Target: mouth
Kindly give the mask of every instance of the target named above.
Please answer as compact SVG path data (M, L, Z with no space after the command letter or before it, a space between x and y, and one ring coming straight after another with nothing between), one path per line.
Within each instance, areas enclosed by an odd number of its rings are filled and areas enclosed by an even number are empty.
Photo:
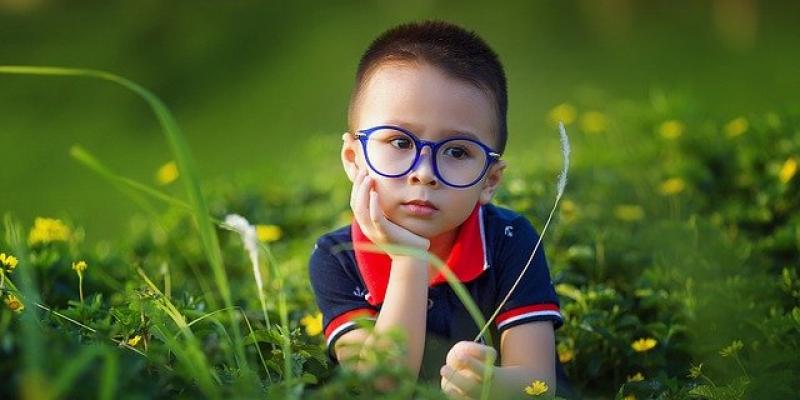
M428 201L424 200L412 200L410 201L404 202L403 205L414 205L418 206L431 208L438 211L438 207L437 207L432 203Z
M401 207L404 211L413 216L425 217L429 217L436 213L439 209L432 203L428 201L422 200L412 200L402 203Z

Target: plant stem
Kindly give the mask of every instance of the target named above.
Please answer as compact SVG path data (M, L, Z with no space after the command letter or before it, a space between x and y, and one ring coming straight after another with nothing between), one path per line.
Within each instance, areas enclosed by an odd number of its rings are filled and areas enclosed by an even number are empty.
M734 358L744 374L747 378L749 382L751 379L749 375L741 361L738 355L738 353L736 353L735 355L734 353Z
M80 272L78 275L79 279L79 293L81 305L83 308L84 303L84 299L83 290L82 285L83 287L83 276Z

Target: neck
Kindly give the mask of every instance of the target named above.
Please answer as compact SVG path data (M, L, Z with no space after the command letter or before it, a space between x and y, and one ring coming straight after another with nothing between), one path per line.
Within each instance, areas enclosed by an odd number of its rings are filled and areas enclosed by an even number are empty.
M448 258L454 243L458 235L460 228L461 227L445 232L430 239L430 243L429 252L435 255L443 262L446 262ZM430 280L439 273L435 266L429 265L428 276L429 280Z

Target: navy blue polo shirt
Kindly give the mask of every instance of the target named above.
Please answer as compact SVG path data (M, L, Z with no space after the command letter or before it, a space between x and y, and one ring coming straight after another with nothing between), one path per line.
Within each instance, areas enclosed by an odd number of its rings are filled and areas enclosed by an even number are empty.
M331 360L335 362L334 343L341 335L358 327L354 320L360 317L375 319L380 311L388 282L391 260L388 255L359 250L359 243L370 243L354 221L349 225L321 236L318 240L309 261L309 275L318 305L323 315L324 332ZM526 218L508 209L487 204L477 206L460 228L455 242L446 263L457 278L463 283L487 320L509 291L527 262L539 236ZM440 273L430 280L428 292L427 331L420 380L437 380L448 351L458 341L474 339L479 330L460 301ZM496 319L491 330L495 346L499 346L500 332L511 327L533 321L552 320L555 329L563 324L558 301L550 276L544 252L541 244L527 271Z

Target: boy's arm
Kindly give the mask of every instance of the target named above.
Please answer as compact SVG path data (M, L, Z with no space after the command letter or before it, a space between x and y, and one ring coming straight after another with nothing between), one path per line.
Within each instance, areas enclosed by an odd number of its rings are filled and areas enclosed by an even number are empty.
M485 360L489 359L492 377L489 398L526 398L525 388L535 380L543 381L548 387L547 392L542 394L543 398L550 398L554 396L556 388L555 367L555 342L552 321L539 321L522 324L506 329L501 336L502 367L492 366L495 356L494 349L474 342L460 342L453 347L447 357L447 363L441 370L443 390L453 397L466 396L472 398L479 398L486 364Z
M339 355L339 343L349 343L345 336L355 340L364 340L361 352L368 351L373 346L382 346L377 337L391 329L396 328L402 330L406 338L406 349L403 359L398 361L403 362L415 378L418 374L423 356L426 327L428 279L428 261L391 253L392 264L386 292L373 334L364 338L364 334L343 335L336 343L337 359L348 360L354 353ZM386 243L424 250L428 250L430 243L428 239L419 236L388 220L379 206L378 194L373 188L375 183L365 170L361 170L355 178L351 196L351 207L356 220L367 237L375 243ZM361 366L364 357L358 357L357 367Z
M545 396L552 397L556 391L555 356L555 339L553 325L551 321L538 321L515 326L507 329L501 334L501 356L502 366L496 369L495 377L493 385L493 394L497 394L497 398L506 398L525 397L524 388L536 380L544 381L549 388ZM505 390L509 393L500 393Z
M360 369L368 366L363 364L364 360L360 353L367 351L374 346L383 346L378 339L381 335L391 329L400 329L406 336L406 349L403 359L398 361L403 362L416 378L420 368L424 347L426 328L427 298L428 281L427 262L410 257L396 257L393 261L387 289L382 308L377 318L373 334L369 334L365 329L357 329L346 333L337 340L335 347L337 358L347 364L344 360L357 360L358 364L348 366Z

